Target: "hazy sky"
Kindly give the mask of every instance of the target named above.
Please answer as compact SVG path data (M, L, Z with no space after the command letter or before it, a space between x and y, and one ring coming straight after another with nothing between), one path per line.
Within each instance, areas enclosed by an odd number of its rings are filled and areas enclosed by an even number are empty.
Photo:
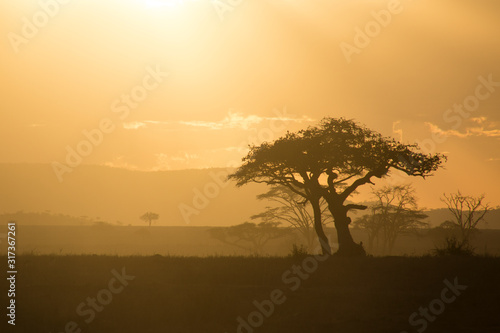
M459 189L472 194L485 192L490 202L499 205L500 134L500 2L471 0L366 1L296 0L221 0L215 3L208 0L92 0L52 1L5 0L0 4L1 68L0 162L66 163L68 147L85 151L85 129L94 141L87 156L81 156L81 163L106 165L144 170L163 170L234 165L245 153L245 145L276 138L288 131L306 127L326 116L353 118L371 128L409 143L419 141L430 152L444 152L450 157L445 169L425 183L416 182L426 207L440 206L438 198L441 193Z

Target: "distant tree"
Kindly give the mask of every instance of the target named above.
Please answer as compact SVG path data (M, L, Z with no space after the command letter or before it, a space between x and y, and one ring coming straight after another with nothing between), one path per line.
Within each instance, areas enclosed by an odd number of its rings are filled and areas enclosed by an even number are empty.
M322 120L319 125L294 133L289 132L284 136L271 143L266 142L258 146L252 146L242 165L228 178L236 180L238 186L253 182L271 185L284 185L311 203L314 214L314 225L323 253L331 254L331 248L323 228L320 203L320 199L324 198L333 217L339 244L338 255L366 255L361 245L354 242L349 229L351 220L347 213L352 210L364 210L367 206L347 203L348 198L362 186L371 183L373 178L386 177L391 169L398 170L412 176L427 177L439 168L445 160L445 156L441 154L420 154L417 144L403 144L360 125L351 120L332 118L327 117Z
M367 232L368 240L368 251L373 253L374 249L375 241L378 248L380 238L380 234L382 227L382 218L381 214L377 213L375 209L372 206L371 210L371 214L366 214L360 217L354 221L354 226L363 229Z
M285 224L289 224L293 228L298 231L305 241L306 247L310 252L313 248L315 239L314 226L314 220L312 208L309 202L304 200L304 198L295 192L284 186L272 186L268 192L258 195L256 199L263 200L268 200L275 205L266 207L265 211L259 214L253 215L250 219L262 219L263 222L277 222ZM321 212L324 217L322 221L323 225L330 223L334 220L329 212L327 204L325 200L321 198L320 202Z
M146 213L140 216L140 219L146 223L148 223L149 227L151 226L152 222L159 219L159 215L156 213L150 212L146 212Z
M438 226L441 228L449 230L455 229L459 226L456 223L450 220L447 220L443 222Z
M279 228L280 222L263 222L258 224L249 222L245 222L245 223L228 227L218 227L209 229L209 232L212 237L226 244L240 248L255 254L262 254L264 246L271 240L281 238L290 235L290 230L287 228Z
M371 190L376 200L372 208L372 214L368 216L363 217L357 224L367 229L369 237L369 249L373 248L373 240L381 235L383 247L382 253L391 253L396 240L399 235L405 232L417 230L429 225L423 221L427 216L418 206L415 191L411 185L386 186L377 190Z
M101 221L97 221L92 224L93 227L102 228L106 228L113 227L113 224L109 223L110 222Z
M453 235L447 239L447 243L451 244L456 243L456 246L460 248L470 248L470 242L477 229L478 224L483 221L485 216L491 209L488 203L484 203L485 195L476 196L464 195L459 190L457 193L443 194L442 200L446 205L453 217L453 219L445 222L440 226L448 230L455 231L458 235Z

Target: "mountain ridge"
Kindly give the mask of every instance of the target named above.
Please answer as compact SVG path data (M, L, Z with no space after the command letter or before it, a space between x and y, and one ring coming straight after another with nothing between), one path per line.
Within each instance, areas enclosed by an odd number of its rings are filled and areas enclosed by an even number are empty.
M225 181L225 177L232 169L214 168L159 171L141 171L95 165L82 165L66 176L61 184L57 179L50 164L2 163L0 167L0 212L4 220L12 217L13 213L21 211L29 213L48 213L81 219L77 224L95 223L100 221L120 225L142 225L139 216L150 210L161 215L157 225L170 226L210 226L239 224L249 220L251 216L260 212L270 203L260 200L256 200L256 196L268 190L265 184L251 184L237 189L233 181ZM436 226L452 217L446 208L438 208L424 211L429 215L427 221L432 226ZM488 214L482 228L500 229L500 210L496 209ZM353 218L361 216L364 212L358 212ZM65 224L59 218L57 224Z

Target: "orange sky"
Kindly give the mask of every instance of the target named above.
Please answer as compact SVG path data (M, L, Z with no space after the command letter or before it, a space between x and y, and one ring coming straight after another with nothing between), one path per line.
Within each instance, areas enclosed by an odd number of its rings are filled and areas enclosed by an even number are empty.
M245 145L277 138L288 130L303 128L326 116L353 118L386 135L392 135L406 142L422 142L431 152L446 152L449 158L446 168L425 182L416 182L422 205L428 207L442 206L438 199L440 194L461 189L464 193L478 194L484 192L492 204L500 204L498 173L500 166L500 3L495 0L392 1L224 0L214 3L208 0L183 0L46 1L6 0L0 4L1 62L0 163L18 162L67 164L67 149L90 149L88 156L81 156L81 163L106 165L144 170L161 170L212 167L234 165L245 153ZM84 131L88 131L96 144L86 148Z

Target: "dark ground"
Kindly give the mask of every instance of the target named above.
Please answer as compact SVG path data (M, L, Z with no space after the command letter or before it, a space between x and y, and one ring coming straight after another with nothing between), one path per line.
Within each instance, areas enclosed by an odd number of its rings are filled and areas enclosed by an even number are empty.
M251 302L268 300L273 289L281 289L286 298L257 329L241 329L240 332L341 332L345 333L380 332L416 332L423 324L411 326L408 321L410 315L421 307L428 307L430 302L441 297L445 279L467 286L426 328L425 332L500 332L500 258L475 258L389 257L354 259L331 258L320 263L315 271L313 260L308 259L304 262L311 272L309 276L301 269L302 278L291 272L282 279L283 274L296 265L302 266L303 259L234 257L202 258L186 257L38 256L23 255L17 258L18 272L16 287L16 326L2 331L23 332L65 332L65 324L73 320L83 332L237 332L237 317L247 318L257 308ZM103 301L108 302L105 291L113 277L112 269L121 272L123 267L127 275L135 276L122 291L112 295L110 302L87 324L84 320L90 318L89 307L82 307L88 314L78 315L76 310L80 303L100 294ZM7 286L4 281L2 285L5 312ZM113 281L113 288L118 289L121 283ZM7 327L4 313L1 327ZM7 262L4 255L1 262ZM299 283L297 290L291 291Z

